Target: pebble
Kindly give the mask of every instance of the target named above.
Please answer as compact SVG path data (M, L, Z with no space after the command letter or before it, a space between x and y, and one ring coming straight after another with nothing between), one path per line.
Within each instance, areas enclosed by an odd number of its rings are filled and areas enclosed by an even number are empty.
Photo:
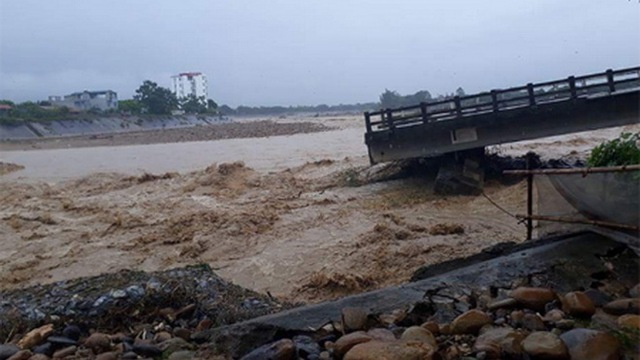
M163 342L158 344L157 346L165 355L170 354L177 351L184 350L193 350L194 346L188 342L181 338L170 338Z
M558 329L567 330L574 328L575 324L575 321L571 319L564 319L556 322L555 325Z
M84 346L92 350L95 354L99 354L111 350L111 340L108 334L100 333L92 333L84 342Z
M295 357L295 345L292 340L288 339L283 339L273 343L262 346L252 351L241 358L241 360L261 360L265 359L280 360L293 360Z
M527 308L533 309L539 311L543 311L547 303L551 302L557 298L556 294L552 290L545 288L520 287L510 292L509 296L517 301L521 305Z
M79 340L81 335L81 331L79 327L75 325L69 325L64 328L62 333L64 337L77 341Z
M630 297L635 298L639 298L640 296L640 283L638 283L629 290L629 293Z
M31 351L27 350L21 350L19 351L7 359L8 360L26 360L30 359L32 355Z
M435 338L433 334L428 330L422 327L418 326L413 326L406 329L401 336L401 340L410 341L417 341L426 343L430 345L435 348L437 347L437 343Z
M67 337L63 336L51 336L47 338L47 341L53 344L55 344L65 346L73 346L77 345L77 341Z
M178 351L171 354L167 359L168 360L189 360L193 359L195 353L192 351L188 351L184 350L182 351Z
M600 331L589 329L579 328L564 333L560 337L567 347L569 351L571 359L607 360L618 360L620 357L620 343L612 336L606 333Z
M543 318L543 321L547 322L554 323L561 320L565 318L566 314L561 310L557 309L553 309L549 311L548 311Z
M636 314L640 314L640 298L628 298L624 299L615 300L606 304L603 308L604 311L608 313L613 315Z
M522 326L526 329L532 331L541 331L546 330L546 328L543 321L541 317L536 314L525 314L522 320Z
M560 360L569 358L569 352L567 347L560 338L560 337L550 332L538 331L540 332L533 332L524 339L522 343L523 350L534 359L556 359Z
M431 360L435 351L433 347L427 343L415 341L407 341L385 342L373 340L368 342L362 343L355 346L347 352L343 359L346 360L378 360L383 359L406 360L412 360L416 359L425 360Z
M346 307L342 309L341 316L342 324L344 331L349 332L354 331L366 329L365 328L367 324L368 314L364 309L357 307Z
M440 328L436 321L428 321L424 323L420 326L428 330L434 335L439 335Z
M162 351L158 346L150 344L145 344L141 343L139 344L134 344L132 350L134 352L139 355L146 357L154 357L158 356L162 354Z
M631 329L640 329L640 315L632 314L621 315L617 320L617 324L622 328Z
M482 332L475 341L473 347L475 351L484 351L493 353L487 355L493 355L496 344L498 347L498 356L501 352L516 357L523 352L521 344L526 335L520 331L507 327L501 327L499 328L494 328L483 330Z
M159 343L166 341L172 338L172 336L169 332L163 331L156 333L153 339L154 342Z
M13 344L0 344L0 360L5 360L12 356L19 351L21 351L19 347Z
M47 355L41 354L34 354L28 359L31 360L48 360L50 359Z
M482 311L474 309L475 310L470 310L462 314L454 319L451 324L451 333L456 334L477 333L481 327L492 322L491 318L487 314Z
M122 359L125 360L133 360L138 359L138 355L134 352L130 351L131 352L127 352L122 355Z
M612 301L612 298L608 295L601 291L594 289L589 289L585 291L584 290L584 294L588 296L596 307L601 307L608 303L608 302Z
M312 338L308 336L304 335L299 335L291 338L295 345L297 357L306 359L315 356L319 356L321 349L317 342Z
M345 355L350 349L359 344L367 342L372 340L372 337L361 331L357 331L343 336L338 339L334 344L334 352L340 357Z
M583 292L577 291L573 292L570 292L564 295L562 299L563 311L567 314L571 316L580 317L589 317L594 314L596 309L594 304L590 297Z
M95 360L117 360L117 354L114 352L106 352L101 354L100 354L95 357Z
M52 356L54 351L53 346L51 343L47 342L37 346L32 349L33 353L40 354L48 356Z
M508 308L515 307L518 303L517 299L511 298L507 298L505 299L496 301L488 305L488 309L491 310L496 310L502 308Z
M174 335L183 339L189 341L192 334L193 333L189 330L184 328L178 327L173 329L173 335Z
M68 347L58 350L54 352L53 357L54 359L59 358L64 358L68 356L70 356L76 353L78 347L74 346L68 346Z
M372 338L372 339L382 341L394 341L397 339L396 338L392 331L382 328L376 328L369 330L366 334Z
M45 325L30 331L26 334L19 340L17 345L22 349L29 349L33 347L42 343L49 336L53 333L53 324L47 324Z

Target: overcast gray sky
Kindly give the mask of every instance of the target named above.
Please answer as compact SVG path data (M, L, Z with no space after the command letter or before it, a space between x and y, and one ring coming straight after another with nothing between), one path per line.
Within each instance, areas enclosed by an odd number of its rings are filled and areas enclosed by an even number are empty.
M46 99L47 95L61 95L81 90L113 89L121 99L130 98L143 80L148 79L168 88L171 74L189 71L204 71L210 82L210 98L231 105L294 105L331 104L375 101L386 88L405 94L424 89L434 94L452 92L461 85L468 93L624 67L640 65L640 3L636 0L448 0L436 1L414 0L215 0L114 0L110 1L78 0L0 0L0 97L18 101Z

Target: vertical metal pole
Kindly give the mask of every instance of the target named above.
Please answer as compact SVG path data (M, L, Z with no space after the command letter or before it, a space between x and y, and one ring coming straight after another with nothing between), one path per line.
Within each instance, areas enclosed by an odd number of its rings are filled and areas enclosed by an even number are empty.
M575 99L577 96L576 84L574 76L570 76L568 79L570 92L571 99Z
M531 84L530 82L528 85L527 83L527 89L528 93L529 101L530 106L534 106L536 104L534 91L532 82Z
M391 109L387 109L386 112L387 117L388 125L391 131L395 129L395 125L393 121L392 111Z
M608 87L609 85L609 91L610 93L615 92L615 88L613 75L613 71L612 69L608 69L606 72Z
M533 174L528 174L527 177L527 240L531 240L532 238L533 222L532 218L533 212ZM532 163L532 154L529 152L526 156L526 168L531 171Z
M420 105L421 111L421 115L423 123L426 124L428 123L427 112L427 105L425 102L421 102Z
M454 99L455 109L457 117L461 117L462 115L460 96L455 96Z
M368 111L364 113L365 119L366 129L367 133L371 133L372 131L370 116L370 114Z
M491 90L492 107L494 112L497 112L498 110L497 90Z

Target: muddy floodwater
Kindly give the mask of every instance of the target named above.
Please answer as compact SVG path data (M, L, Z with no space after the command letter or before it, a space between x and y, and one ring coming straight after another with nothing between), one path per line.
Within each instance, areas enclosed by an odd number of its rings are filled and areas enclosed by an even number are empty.
M4 176L0 179L5 180L25 179L32 180L56 181L79 177L98 172L115 172L131 174L141 173L186 172L204 168L214 163L244 161L247 166L259 171L277 171L294 166L323 159L341 159L345 157L359 157L366 154L363 131L358 128L348 128L333 131L263 138L230 139L211 141L171 143L106 147L76 148L48 150L6 151L0 152L0 160L22 165L24 169Z

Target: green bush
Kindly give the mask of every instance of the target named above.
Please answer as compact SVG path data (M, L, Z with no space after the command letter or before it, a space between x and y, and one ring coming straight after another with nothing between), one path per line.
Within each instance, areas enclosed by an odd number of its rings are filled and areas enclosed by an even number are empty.
M621 166L625 165L640 164L640 132L636 133L622 133L619 138L609 141L607 141L595 147L591 152L587 160L587 165L591 167Z

